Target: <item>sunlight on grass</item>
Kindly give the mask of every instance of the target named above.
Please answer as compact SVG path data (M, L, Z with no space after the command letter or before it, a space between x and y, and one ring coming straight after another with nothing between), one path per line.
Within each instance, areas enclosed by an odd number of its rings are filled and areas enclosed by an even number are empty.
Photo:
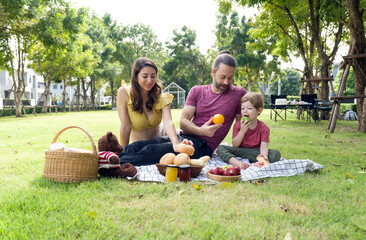
M185 184L179 182L168 184L143 182L114 179L100 179L96 181L73 184L67 184L51 182L42 178L44 163L44 153L57 133L66 126L75 125L85 128L90 134L95 142L109 130L118 135L119 121L116 111L105 111L72 113L44 114L24 118L4 117L0 118L1 131L0 136L0 239L283 239L289 232L293 239L363 239L366 234L362 224L366 211L365 175L366 159L366 135L357 132L357 122L338 121L334 134L329 134L327 120L316 123L297 120L295 112L288 114L287 121L275 121L269 119L269 110L265 110L260 117L271 129L270 148L278 148L285 159L309 159L323 165L324 169L298 176L266 179L260 183L241 182L230 184L207 182L195 182L203 188L198 191L189 183ZM64 142L67 146L91 150L91 142L85 133L77 129L71 129L64 132L57 141ZM171 110L175 125L178 129L181 110ZM231 143L231 130L224 141Z

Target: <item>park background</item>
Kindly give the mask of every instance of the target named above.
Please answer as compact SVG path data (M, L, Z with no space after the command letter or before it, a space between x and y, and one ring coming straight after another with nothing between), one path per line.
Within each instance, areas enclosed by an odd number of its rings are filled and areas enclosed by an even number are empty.
M271 147L279 149L285 159L309 159L323 165L324 169L303 175L283 178L271 178L248 182L228 183L196 182L199 187L183 183L164 184L100 178L96 181L74 184L54 183L42 178L45 151L58 131L69 125L77 125L86 129L96 141L109 130L118 135L119 123L116 111L111 110L115 105L115 92L124 80L128 84L132 64L137 57L146 56L154 60L159 66L159 75L165 87L175 82L187 92L193 85L211 84L210 65L220 50L228 49L239 62L233 84L254 91L261 91L269 104L269 96L280 92L299 100L302 78L332 77L336 92L340 77L332 74L339 55L346 54L353 39L350 3L359 3L359 12L366 7L366 1L239 1L218 1L213 45L204 52L197 45L197 31L191 26L181 26L174 29L170 39L163 43L148 24L136 23L128 24L118 22L112 14L98 15L90 9L73 7L68 1L50 0L9 1L0 0L0 69L7 74L5 79L10 87L5 90L1 81L1 97L4 101L0 127L0 238L5 239L285 239L345 239L364 239L366 228L365 161L366 153L362 101L342 106L341 113L347 110L357 111L358 121L338 121L336 131L331 134L327 129L328 121L315 122L298 119L296 110L289 110L286 121L270 120L270 110L266 109L260 117L271 129ZM67 146L90 150L91 145L87 135L71 129L60 138ZM33 71L40 86L37 93L43 105L34 110L45 113L36 115L26 105L32 94L28 90L30 80L27 71ZM358 72L351 69L343 95L358 95L366 80L357 77ZM72 87L76 97L73 108L65 90L59 95L51 95L51 90L56 83L64 89ZM110 96L111 103L101 105L97 92L105 86L105 96ZM256 8L256 16L246 17L240 9L249 6ZM292 64L292 69L282 69L282 61L291 62L295 59L301 59L302 65ZM324 83L324 96L314 89L320 98L329 99L332 95L331 89ZM173 119L178 129L181 109L172 109ZM365 15L360 14L363 27L357 28L364 34ZM5 102L8 97L13 101L10 107ZM231 131L224 141L231 142ZM57 101L63 105L57 107Z
M346 1L304 1L300 4L289 1L205 1L195 4L191 2L174 6L163 0L156 1L155 9L148 3L141 2L139 6L129 3L121 3L114 6L109 0L99 9L95 1L66 1L56 0L8 1L2 0L0 4L0 21L2 32L0 36L0 71L1 92L0 100L1 115L9 115L24 116L27 112L48 111L47 106L55 108L60 105L63 111L98 109L114 107L116 91L123 82L129 83L131 68L135 59L144 55L152 59L159 65L159 76L165 87L175 83L187 94L192 86L211 83L210 71L211 63L220 50L228 49L237 60L238 65L233 84L242 86L251 91L261 91L265 97L266 102L270 104L270 94L287 95L289 100L300 100L302 94L317 94L318 100L330 100L337 92L337 97L345 95L354 96L351 100L359 121L358 130L362 132L366 131L366 126L364 96L365 80L363 71L366 58L359 57L347 78L345 89L338 87L345 64L341 65L342 55L364 53L364 17L361 10L365 7L365 2L360 0ZM168 12L167 17L174 12L179 13L166 27L162 24L161 10ZM202 10L202 20L207 26L205 31L202 22L196 20L196 25L192 23L192 19L196 19L203 4L207 5L206 11ZM182 102L173 102L173 108L182 108L185 100L185 95ZM146 17L146 10L151 8L151 27ZM208 35L207 30L212 31L210 41L202 41L203 36ZM127 9L135 10L141 14L123 14ZM112 7L124 9L118 15ZM353 41L356 50L349 53ZM110 7L115 16L105 12ZM353 29L359 29L361 34L355 35ZM179 10L186 12L186 21ZM185 10L190 3L192 11ZM156 35L161 33L164 28L164 37ZM171 32L169 37L167 31L168 27ZM181 98L175 95L175 101ZM182 21L188 24L182 26ZM161 29L156 26L160 23ZM293 68L284 68L285 65ZM87 5L91 8L82 7Z

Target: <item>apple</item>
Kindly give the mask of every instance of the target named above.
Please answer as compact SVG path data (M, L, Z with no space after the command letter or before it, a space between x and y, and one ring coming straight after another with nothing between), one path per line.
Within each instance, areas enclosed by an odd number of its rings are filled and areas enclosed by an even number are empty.
M236 175L235 170L231 168L228 168L224 170L223 175L226 176L235 176Z
M228 168L226 173L227 175L225 176L236 176L237 174L236 175L236 170L232 168Z
M241 119L242 122L249 121L249 116L243 116Z
M240 175L240 167L236 166L230 166L229 169L232 169L234 171L235 175Z
M229 176L229 168L227 168L223 170L223 175L225 176Z
M217 175L223 175L224 170L223 169L219 167L216 167L211 169L210 170L209 172L212 174Z

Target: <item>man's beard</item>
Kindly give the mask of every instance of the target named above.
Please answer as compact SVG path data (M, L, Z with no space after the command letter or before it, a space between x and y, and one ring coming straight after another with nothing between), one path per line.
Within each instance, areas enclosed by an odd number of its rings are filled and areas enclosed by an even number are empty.
M230 86L230 84L226 85L227 84L218 84L216 80L216 78L214 78L214 84L216 88L219 92L224 93L228 91ZM227 88L225 89L221 89L220 86L227 86Z

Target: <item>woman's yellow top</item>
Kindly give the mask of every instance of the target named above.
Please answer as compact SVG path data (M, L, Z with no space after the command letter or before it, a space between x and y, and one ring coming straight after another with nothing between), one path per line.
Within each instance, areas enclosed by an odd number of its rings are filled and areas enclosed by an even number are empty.
M132 131L138 131L143 130L149 128L154 128L158 126L161 122L162 120L162 108L167 105L171 103L174 97L173 95L165 93L161 93L161 94L158 98L157 102L155 102L152 109L154 114L152 118L148 121L145 114L144 113L140 113L132 109L132 104L130 92L130 86L125 85L123 86L128 94L128 96L127 109Z

